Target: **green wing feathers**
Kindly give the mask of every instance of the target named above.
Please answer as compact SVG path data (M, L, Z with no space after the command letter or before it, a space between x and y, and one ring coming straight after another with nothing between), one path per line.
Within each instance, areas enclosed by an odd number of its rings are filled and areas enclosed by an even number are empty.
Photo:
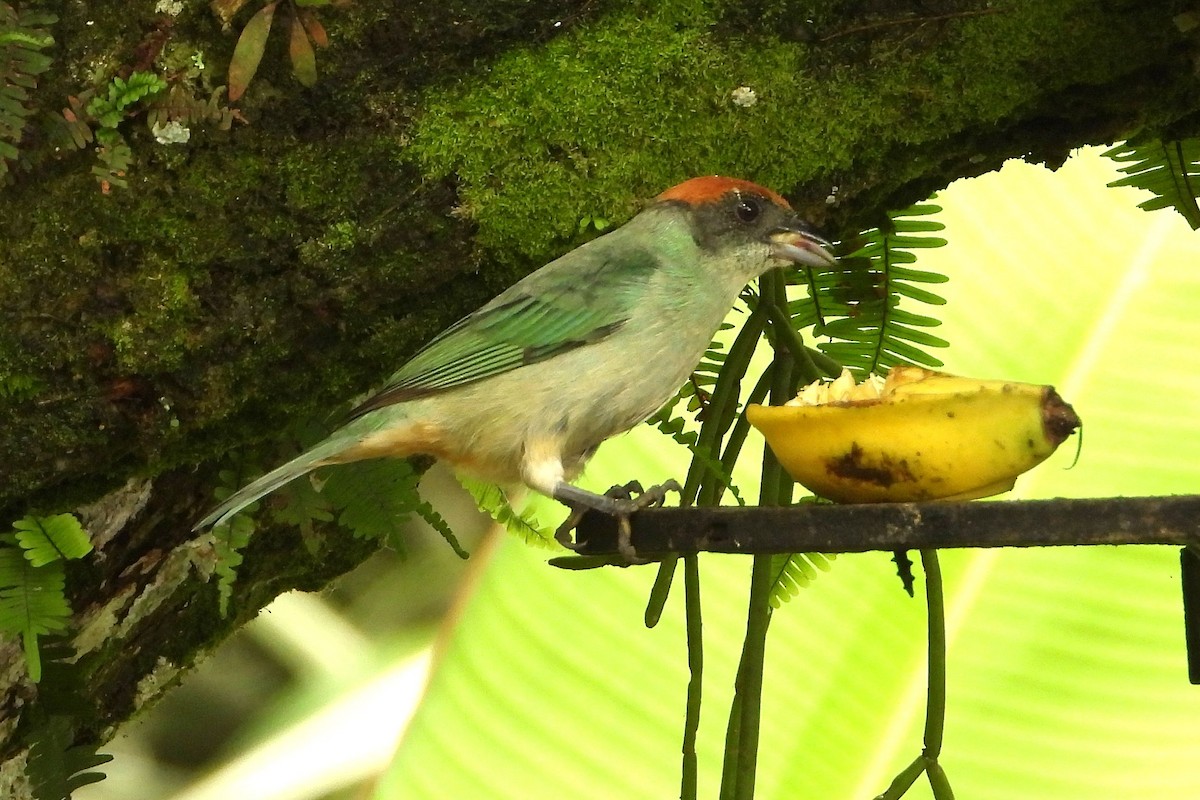
M392 404L450 389L541 361L577 347L606 338L626 323L634 294L656 268L656 257L644 248L607 248L599 250L583 247L521 281L477 311L443 332L402 367L382 390L352 411L352 419ZM591 263L578 264L576 259L585 259Z

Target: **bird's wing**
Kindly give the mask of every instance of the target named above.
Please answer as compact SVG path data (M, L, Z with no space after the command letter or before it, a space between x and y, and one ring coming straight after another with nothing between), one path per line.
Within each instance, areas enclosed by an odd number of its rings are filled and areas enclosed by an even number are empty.
M628 319L633 289L645 282L656 267L656 256L644 249L607 248L603 256L577 250L571 263L556 262L531 275L439 335L394 374L386 386L351 412L352 418L389 405L464 385L544 360L577 347L604 339L622 326Z

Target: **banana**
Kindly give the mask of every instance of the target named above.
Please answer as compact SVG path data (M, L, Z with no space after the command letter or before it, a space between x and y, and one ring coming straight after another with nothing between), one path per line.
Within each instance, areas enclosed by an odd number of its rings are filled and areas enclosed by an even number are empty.
M884 380L874 375L857 384L847 370L831 383L818 382L803 388L795 400L784 406L747 406L749 422L762 433L777 458L794 479L819 496L843 503L976 499L1011 490L1017 476L1044 461L1081 423L1074 411L1050 386L967 378L916 367L894 367Z

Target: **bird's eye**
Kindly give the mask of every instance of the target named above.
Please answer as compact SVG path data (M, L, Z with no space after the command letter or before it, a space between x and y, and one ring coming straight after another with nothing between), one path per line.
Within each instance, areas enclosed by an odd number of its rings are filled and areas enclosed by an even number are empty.
M755 222L761 214L762 209L760 201L752 197L740 197L737 202L734 208L734 213L741 222L747 224Z

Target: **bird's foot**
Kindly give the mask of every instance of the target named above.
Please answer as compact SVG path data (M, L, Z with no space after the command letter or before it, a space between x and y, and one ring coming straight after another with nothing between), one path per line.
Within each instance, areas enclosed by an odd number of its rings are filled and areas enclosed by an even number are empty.
M556 540L565 547L577 551L583 543L573 540L572 534L582 518L590 509L616 516L618 524L618 552L628 564L647 563L639 557L632 545L630 519L631 515L645 508L661 506L670 490L682 495L682 488L678 482L672 479L646 490L636 481L610 488L603 496L564 483L555 489L554 498L571 507L571 513L555 533Z

